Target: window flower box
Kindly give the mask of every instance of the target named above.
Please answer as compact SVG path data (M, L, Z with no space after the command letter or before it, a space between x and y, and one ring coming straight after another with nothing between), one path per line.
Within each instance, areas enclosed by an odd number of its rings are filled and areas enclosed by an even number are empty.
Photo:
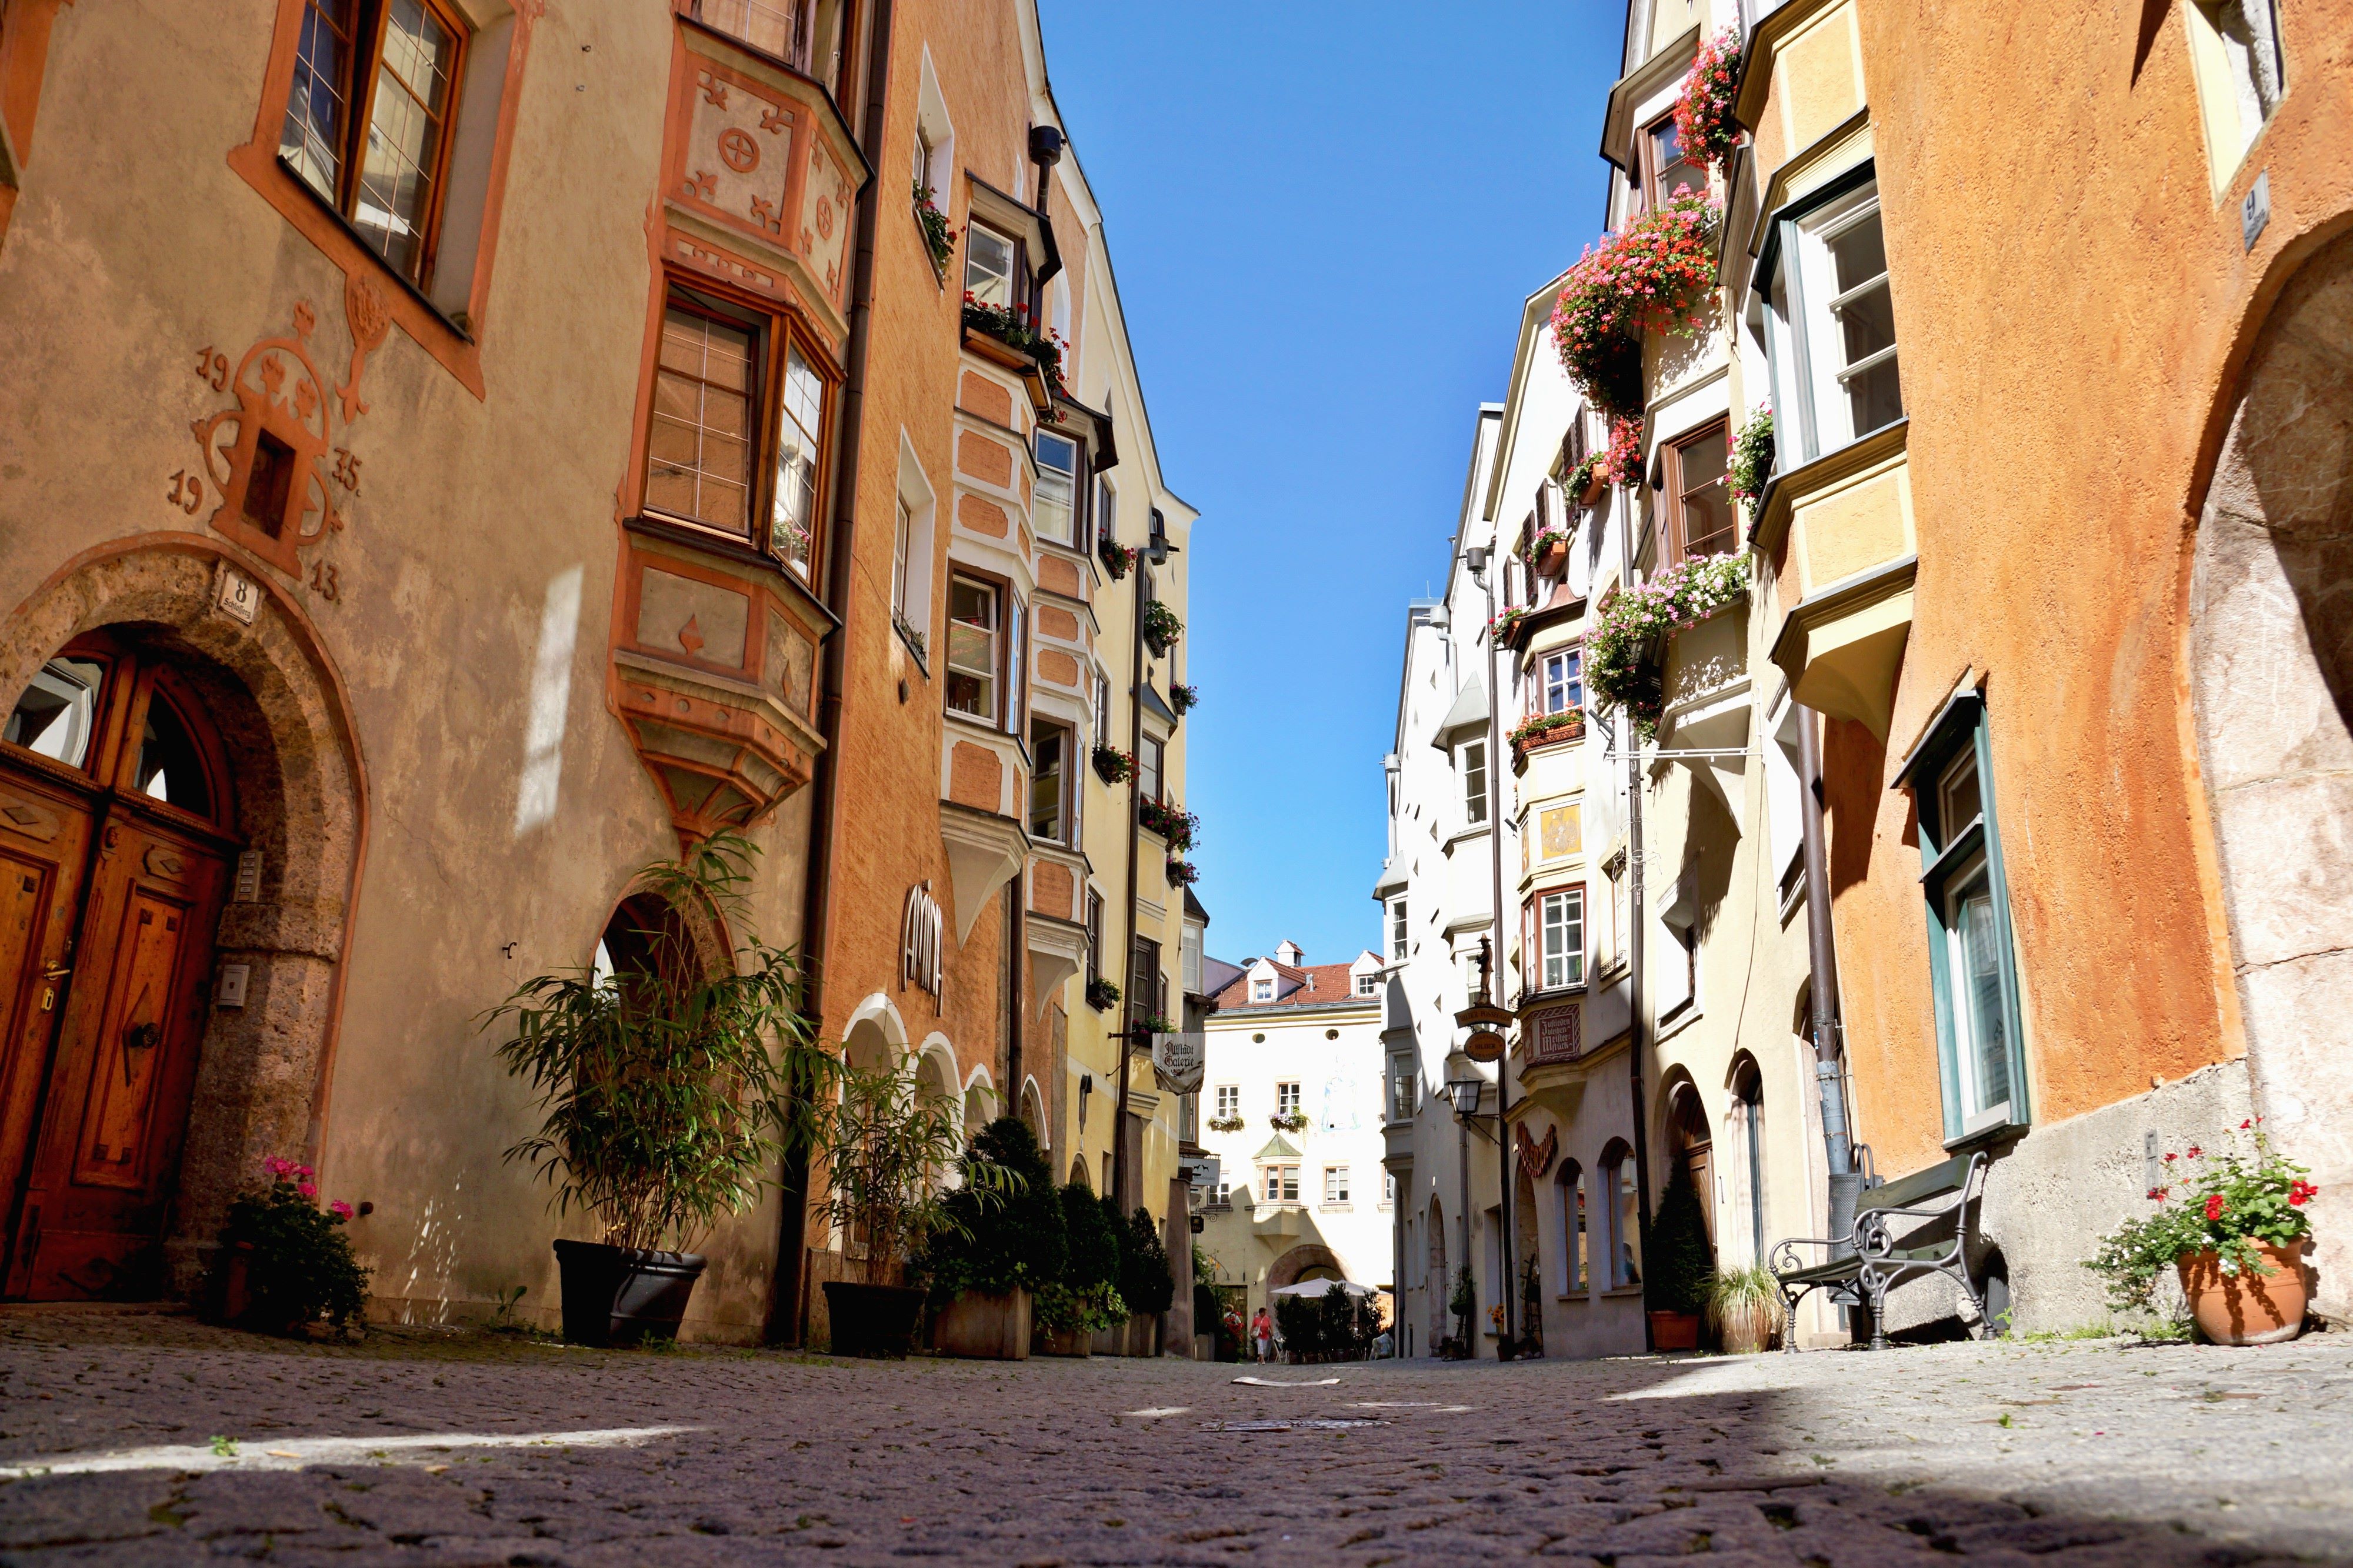
M1613 418L1639 414L1643 405L1641 339L1651 331L1692 338L1713 299L1721 208L1701 196L1685 194L1651 208L1586 252L1569 273L1552 313L1552 331L1564 367L1590 403Z
M1564 488L1572 497L1578 508L1589 510L1600 504L1608 493L1609 483L1604 469L1604 453L1597 451L1589 454L1572 469L1564 482Z
M1143 638L1155 658L1166 658L1180 639L1185 627L1182 620L1163 602L1154 598L1145 604L1143 613Z
M1092 748L1092 762L1094 771L1106 784L1117 784L1133 779L1135 773L1135 760L1133 754L1108 745L1098 743Z
M1027 305L1001 307L980 302L967 290L962 310L964 346L999 364L1022 374L1039 414L1050 414L1055 399L1069 397L1062 377L1063 344L1058 333L1039 330L1029 321Z
M1630 711L1639 738L1652 739L1663 707L1663 648L1668 637L1746 599L1750 575L1746 556L1724 555L1694 558L1670 567L1651 581L1615 592L1591 621L1586 641L1586 681L1596 712L1609 713L1622 705Z
M1221 1133L1240 1132L1247 1124L1242 1117L1237 1115L1224 1118L1215 1117L1208 1118L1205 1124L1210 1131Z
M1529 612L1524 607L1514 607L1499 613L1489 624L1488 630L1491 641L1497 646L1510 647L1519 628L1527 620Z
M1167 882L1172 886L1188 887L1197 883L1199 878L1199 869L1188 861L1172 856L1166 861L1166 874Z
M1193 685L1172 683L1169 689L1169 702L1173 710L1180 718L1189 713L1198 703L1199 700L1197 688Z
M1088 981L1085 989L1085 998L1089 1006L1099 1012L1106 1012L1117 1006L1122 995L1119 986L1108 979L1098 977Z
M1513 751L1515 763L1524 763L1528 752L1545 746L1581 739L1586 731L1582 710L1570 709L1532 717L1510 732L1506 738Z
M1528 542L1524 556L1533 572L1541 576L1551 577L1559 575L1566 569L1568 549L1568 535L1558 528L1546 528Z
M1146 798L1139 803L1137 812L1140 826L1162 838L1171 850L1182 853L1193 847L1195 833L1198 826L1198 816L1170 803Z
M1097 554L1111 580L1116 582L1124 579L1132 568L1137 553L1135 550L1122 546L1107 536L1098 542Z
M1269 1118L1270 1124L1276 1131L1290 1132L1304 1132L1309 1125L1309 1121L1304 1111L1295 1111L1288 1113L1278 1112Z

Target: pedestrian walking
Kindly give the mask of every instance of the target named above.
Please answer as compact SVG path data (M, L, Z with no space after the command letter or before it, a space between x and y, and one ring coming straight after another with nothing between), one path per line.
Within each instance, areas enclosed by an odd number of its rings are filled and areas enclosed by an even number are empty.
M1251 1334L1256 1349L1256 1360L1261 1363L1271 1363L1273 1359L1273 1344L1274 1328L1268 1310L1262 1305L1252 1321Z

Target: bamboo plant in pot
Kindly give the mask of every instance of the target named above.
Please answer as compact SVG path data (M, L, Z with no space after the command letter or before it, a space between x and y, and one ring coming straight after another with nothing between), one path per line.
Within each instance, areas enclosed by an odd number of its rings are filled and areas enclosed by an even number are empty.
M601 1240L556 1240L565 1340L603 1346L674 1338L706 1259L692 1249L716 1223L754 1205L789 1149L807 1146L807 1110L833 1068L800 1013L801 974L796 955L752 938L730 954L713 936L721 918L740 913L756 846L738 835L721 834L640 871L630 904L642 922L611 963L530 978L481 1021L484 1030L505 1033L498 1058L540 1097L542 1128L506 1151L507 1161L526 1163L554 1187L552 1205L561 1217L581 1209L599 1222Z
M937 1237L969 1237L970 1223L1002 1203L1010 1177L1004 1167L969 1154L962 1162L963 1200L951 1205L939 1192L943 1176L956 1165L964 1142L959 1101L888 1065L871 1069L840 1068L838 1097L818 1108L812 1151L822 1162L829 1185L828 1218L863 1255L864 1279L828 1281L823 1286L836 1354L903 1357L910 1348L926 1296L923 1287L909 1280L913 1262Z
M1031 1340L1033 1292L1062 1281L1067 1268L1068 1235L1059 1192L1029 1128L1009 1116L991 1121L975 1135L960 1166L965 1180L943 1199L943 1222L928 1237L917 1265L929 1279L935 1346L944 1354L987 1359L1028 1359ZM994 1167L997 1201L986 1203L976 1173Z

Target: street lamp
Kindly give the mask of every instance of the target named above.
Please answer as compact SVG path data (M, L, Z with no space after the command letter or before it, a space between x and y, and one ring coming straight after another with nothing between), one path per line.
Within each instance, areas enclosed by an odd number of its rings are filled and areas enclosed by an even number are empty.
M1459 1079L1451 1079L1446 1085L1445 1091L1453 1108L1454 1113L1466 1126L1478 1115L1485 1082L1482 1077L1472 1075Z

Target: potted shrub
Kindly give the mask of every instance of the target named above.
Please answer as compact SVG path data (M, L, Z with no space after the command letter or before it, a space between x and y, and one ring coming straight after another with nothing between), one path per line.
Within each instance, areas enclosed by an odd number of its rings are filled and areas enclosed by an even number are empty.
M1003 1200L1008 1173L980 1158L965 1158L961 1165L966 1201L953 1212L939 1197L937 1185L965 1149L959 1100L886 1066L869 1070L840 1068L838 1097L820 1107L811 1151L822 1159L828 1188L825 1209L832 1224L863 1251L862 1279L823 1283L835 1353L862 1356L905 1356L920 1321L926 1292L909 1279L912 1263L936 1234L950 1234Z
M2165 1153L2166 1183L2147 1193L2158 1210L2105 1237L2088 1267L2108 1278L2112 1304L2127 1310L2153 1309L2158 1281L2169 1270L2177 1277L2198 1331L2212 1342L2229 1345L2262 1344L2295 1338L2302 1331L2309 1289L2302 1258L2312 1231L2306 1206L2319 1189L2305 1179L2308 1171L2273 1151L2257 1118L2241 1124L2252 1136L2252 1154L2232 1151L2212 1158L2192 1144L2184 1157Z
M320 1208L311 1167L274 1156L263 1162L268 1185L245 1191L232 1201L205 1290L208 1315L213 1321L275 1334L298 1335L322 1320L341 1337L364 1315L369 1270L357 1262L343 1227L353 1211L341 1200Z
M1651 1321L1652 1347L1660 1351L1696 1350L1708 1283L1715 1271L1699 1194L1686 1167L1677 1162L1651 1226L1643 1296Z
M1295 1365L1323 1359L1324 1352L1324 1318L1320 1299L1303 1295L1276 1295L1271 1302L1281 1357Z
M1118 1294L1128 1310L1125 1355L1149 1357L1157 1353L1156 1341L1159 1320L1174 1301L1175 1283L1169 1257L1150 1213L1141 1205L1131 1214L1120 1250L1121 1268Z
M646 866L638 879L661 913L609 975L582 968L528 979L481 1024L508 1033L498 1058L540 1096L542 1129L506 1151L506 1160L529 1163L555 1188L551 1202L560 1216L580 1208L598 1220L601 1241L557 1240L565 1337L572 1342L599 1345L674 1339L706 1259L691 1249L717 1220L752 1205L789 1148L807 1148L810 1112L833 1073L833 1059L816 1047L800 1006L803 982L795 955L752 938L730 956L712 955L694 937L695 923L742 912L754 843L725 832L697 845L681 858Z
M919 1265L930 1279L930 1298L934 1310L934 1343L944 1354L977 1359L1026 1359L1030 1352L1033 1292L1064 1279L1069 1241L1060 1197L1032 1133L1018 1119L1008 1117L993 1121L976 1134L962 1162L965 1182L943 1199L944 1221L930 1236ZM984 1201L984 1184L977 1178L994 1167L997 1201Z
M1143 639L1155 658L1165 658L1181 638L1185 625L1172 609L1160 600L1146 601L1142 615Z
M1707 1279L1704 1291L1704 1313L1725 1354L1757 1354L1770 1348L1780 1316L1782 1304L1777 1282L1764 1266L1754 1264L1746 1267L1720 1268Z
M1068 1262L1061 1280L1038 1289L1035 1310L1039 1337L1035 1347L1050 1356L1089 1356L1094 1334L1125 1322L1128 1310L1118 1291L1122 1258L1118 1239L1093 1193L1082 1182L1066 1184L1060 1194L1068 1246Z

